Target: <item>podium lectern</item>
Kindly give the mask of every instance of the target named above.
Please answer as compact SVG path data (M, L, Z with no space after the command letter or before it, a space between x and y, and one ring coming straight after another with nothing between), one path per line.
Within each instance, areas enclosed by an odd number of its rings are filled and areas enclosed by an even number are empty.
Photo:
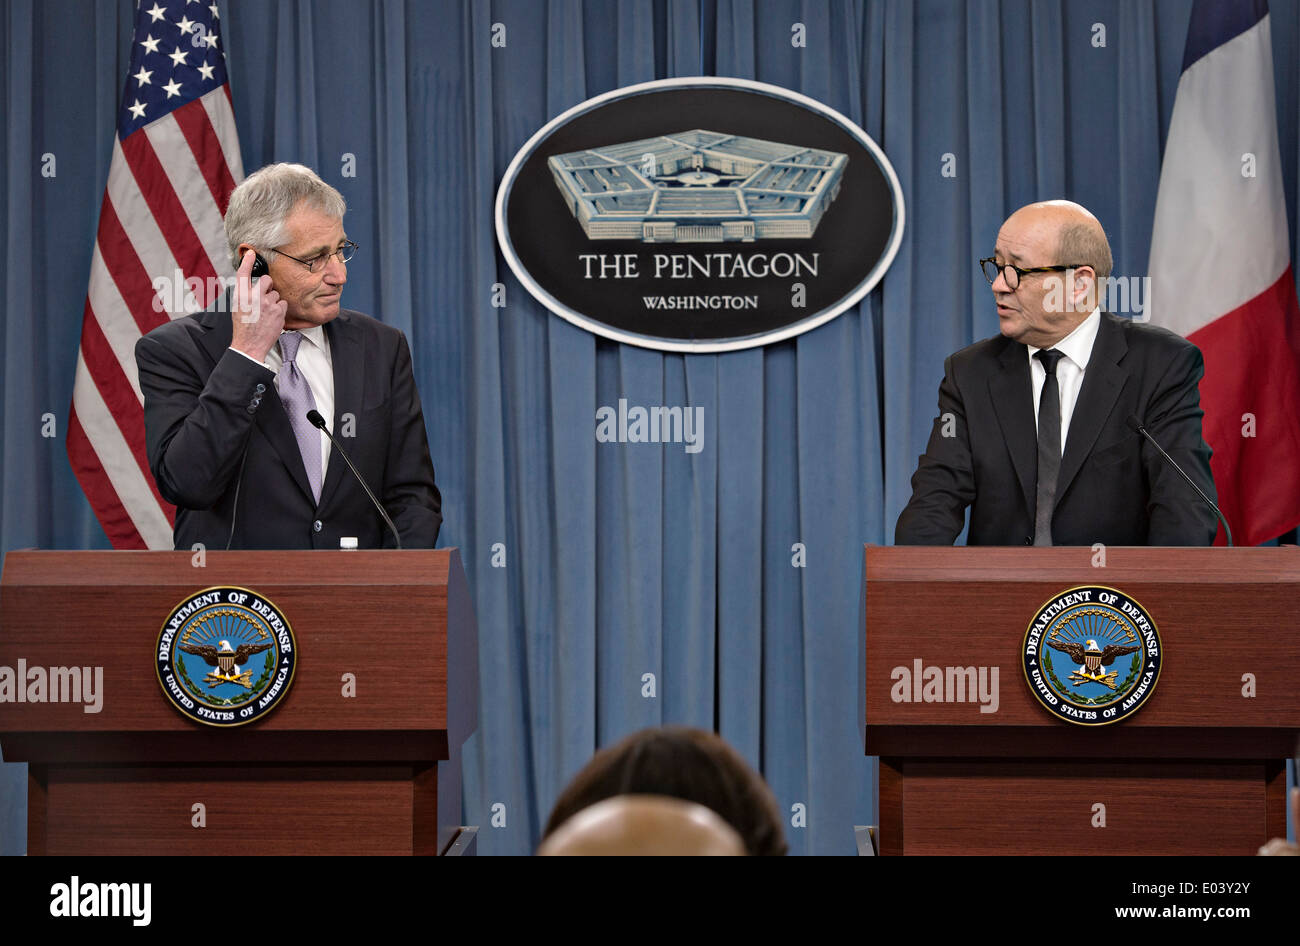
M477 721L477 642L472 604L458 552L453 550L349 551L140 552L13 551L7 555L0 587L0 668L103 668L99 712L80 702L6 702L0 705L0 741L6 761L28 761L28 854L422 854L440 854L455 842L461 819L461 750ZM245 726L218 728L188 720L165 698L153 657L164 622L181 601L205 589L228 586L246 588L274 603L293 629L297 654L293 682L275 710Z
M1296 753L1300 722L1300 634L1295 630L1300 599L1300 550L1293 548L936 548L867 546L865 553L865 749L880 758L880 845L882 854L1252 854L1270 837L1285 836L1285 759ZM1115 587L1140 603L1156 624L1164 649L1156 689L1138 712L1112 725L1080 726L1057 719L1035 699L1020 653L1031 619L1054 597L1079 586ZM978 701L896 701L897 667L912 668L920 666L999 668L997 711L983 713Z

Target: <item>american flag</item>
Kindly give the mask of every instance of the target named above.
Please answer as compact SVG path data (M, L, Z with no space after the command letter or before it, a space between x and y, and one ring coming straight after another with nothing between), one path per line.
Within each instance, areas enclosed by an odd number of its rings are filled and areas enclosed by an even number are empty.
M136 26L91 267L67 438L69 460L95 513L114 548L171 548L174 508L161 498L147 465L142 394L133 357L136 340L162 322L207 307L220 292L221 279L232 276L222 222L230 194L243 173L220 35L218 5L189 0L142 0L137 5Z

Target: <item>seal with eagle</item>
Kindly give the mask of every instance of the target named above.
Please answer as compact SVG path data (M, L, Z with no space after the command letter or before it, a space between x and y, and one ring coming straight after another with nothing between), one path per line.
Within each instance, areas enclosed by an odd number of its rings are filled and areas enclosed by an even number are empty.
M1076 662L1080 664L1079 669L1070 673L1069 679L1074 682L1094 682L1103 684L1113 690L1117 689L1115 682L1117 671L1106 673L1099 673L1101 667L1110 666L1117 657L1133 653L1139 650L1139 646L1108 644L1104 649L1100 648L1096 641L1090 639L1086 641L1087 649L1081 642L1059 640L1052 637L1046 641L1049 646L1068 655Z
M235 683L241 685L246 689L251 689L251 671L241 671L240 667L250 656L266 651L272 647L272 643L241 643L237 649L232 647L228 640L220 640L218 646L203 644L180 644L178 648L182 651L202 658L211 666L217 669L208 673L204 679L210 689L224 683Z

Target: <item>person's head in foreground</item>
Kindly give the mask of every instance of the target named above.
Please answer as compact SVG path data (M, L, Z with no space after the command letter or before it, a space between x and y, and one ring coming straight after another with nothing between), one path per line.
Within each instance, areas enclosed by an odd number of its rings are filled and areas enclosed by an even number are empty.
M545 842L574 815L606 799L629 795L665 796L699 804L713 811L741 837L748 855L783 855L787 850L780 814L770 789L741 755L714 733L685 727L667 727L642 730L599 752L579 772L557 800L544 831Z
M540 856L743 856L747 853L740 835L717 814L704 806L674 798L648 795L624 795L610 798L587 807L565 821L542 844L536 853Z

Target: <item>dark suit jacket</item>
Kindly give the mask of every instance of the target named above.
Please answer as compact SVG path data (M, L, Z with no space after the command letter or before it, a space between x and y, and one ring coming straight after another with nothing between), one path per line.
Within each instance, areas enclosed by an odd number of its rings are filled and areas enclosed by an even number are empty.
M1203 373L1203 357L1193 344L1167 330L1103 314L1068 431L1061 464L1052 528L1055 545L1210 545L1218 528L1215 515L1157 452L1126 423L1132 413L1211 498L1216 499L1209 463L1211 452L1202 436L1198 383ZM913 494L897 523L895 542L900 545L951 545L962 529L967 505L971 511L968 545L1020 545L1033 543L1037 468L1037 435L1027 346L997 335L949 356L939 391L939 417L912 480ZM944 414L953 414L952 436L944 437Z
M177 506L174 534L175 548L188 549L199 542L209 549L224 549L235 525L230 548L338 549L340 537L355 536L360 548L395 547L392 535L334 446L331 450L318 506L313 499L298 445L269 369L228 348L232 338L231 314L218 307L159 326L138 341L135 352L144 404L148 460L161 496ZM433 548L441 524L440 504L407 342L402 332L355 311L343 310L325 326L333 366L335 417L329 418L331 430L385 507L407 548ZM235 511L236 479L241 482ZM248 455L240 478L241 456Z

